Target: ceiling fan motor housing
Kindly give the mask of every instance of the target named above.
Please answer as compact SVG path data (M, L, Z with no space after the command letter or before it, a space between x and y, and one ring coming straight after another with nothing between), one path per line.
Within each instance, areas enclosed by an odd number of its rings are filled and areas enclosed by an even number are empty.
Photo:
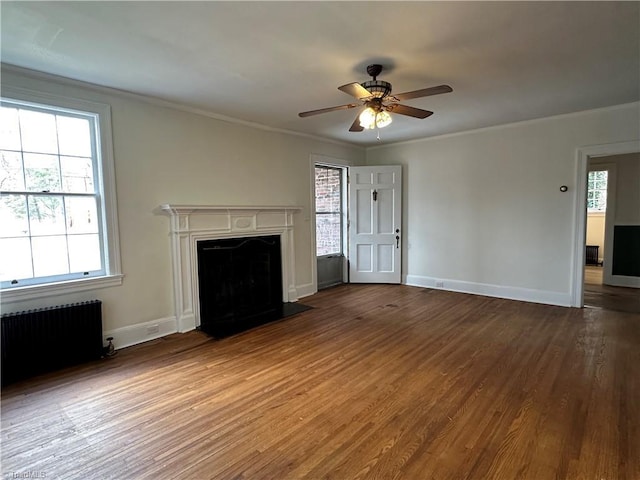
M361 85L370 92L374 98L384 98L388 96L391 92L392 87L390 83L383 81L378 81L377 76L381 73L383 69L382 65L378 64L374 64L367 66L367 73L374 79L363 83Z
M367 73L371 76L372 76L375 81L376 77L380 74L383 69L383 66L379 64L372 64L367 66Z

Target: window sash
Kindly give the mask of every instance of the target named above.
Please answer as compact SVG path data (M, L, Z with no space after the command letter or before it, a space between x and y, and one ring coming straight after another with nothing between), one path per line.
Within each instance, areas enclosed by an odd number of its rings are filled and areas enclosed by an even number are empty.
M607 199L608 170L593 170L588 172L587 187L587 211L590 213L606 213Z
M60 144L56 143L56 153L46 153L41 151L6 149L2 151L19 154L23 178L28 174L25 165L25 154L46 154L57 159L57 173L60 178L60 188L53 191L31 188L25 182L24 189L10 189L1 191L2 196L9 195L23 195L26 203L29 198L61 198L63 205L64 232L52 236L34 233L30 224L34 220L29 210L25 213L29 226L28 237L31 260L31 277L6 280L1 282L4 298L13 289L33 288L35 286L43 287L60 282L71 282L114 275L119 276L119 252L109 264L108 243L109 227L106 223L104 198L102 194L103 184L103 165L100 123L100 113L73 109L57 105L44 105L26 100L3 97L0 102L3 107L49 114L61 117L82 119L88 122L88 131L91 157L60 153ZM37 275L34 263L34 239L42 239L46 237L50 239L58 237L64 241L68 272L50 275ZM66 191L62 181L63 175L62 158L80 158L90 160L93 186L88 192ZM66 199L73 198L93 198L95 205L95 232L69 232L67 225L71 217L67 210ZM98 248L89 247L99 261L98 265L90 260L82 266L89 266L92 262L94 267L80 271L77 262L83 262L82 255L73 255L72 244L78 249L78 241L94 239L88 243L93 243L97 234ZM60 132L57 119L55 126L56 142L60 142ZM78 101L84 105L91 102ZM10 236L2 236L7 239L14 238ZM18 296L27 297L28 293ZM22 136L20 139L22 148Z

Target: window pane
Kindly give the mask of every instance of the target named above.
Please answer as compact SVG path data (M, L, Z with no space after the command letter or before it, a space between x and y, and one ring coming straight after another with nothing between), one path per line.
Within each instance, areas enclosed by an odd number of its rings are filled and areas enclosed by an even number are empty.
M341 171L338 169L316 167L315 172L316 202L316 212L340 212L341 208Z
M592 211L598 211L602 212L606 211L607 183L608 171L604 170L599 171L590 171L588 177L587 208Z
M59 145L59 153L63 155L82 156L86 157L91 156L91 146L90 123L88 119L61 116L57 116L58 139Z
M29 238L0 238L0 281L10 281L20 279L33 278L33 273L32 269L30 243Z
M594 205L597 210L604 211L606 208L606 192L600 191L595 191L594 194Z
M21 149L19 124L18 111L16 108L4 107L0 107L0 149L17 150Z
M31 235L52 235L65 233L65 221L62 198L57 196L29 196L28 202L31 231Z
M101 270L101 259L99 237L96 233L89 235L72 235L68 237L69 251L70 272L80 272Z
M0 151L0 190L5 191L24 191L25 189L21 152Z
M0 198L0 237L17 237L29 235L29 225L27 215L26 195L2 195Z
M60 159L62 174L62 188L64 192L77 193L94 193L94 187L92 162L91 158L67 157L61 157Z
M341 235L340 214L318 214L316 217L316 232L317 256L332 254L337 254L342 252L341 239Z
M98 224L96 202L95 197L65 197L65 206L67 222L67 231L69 234L90 233L98 233Z
M32 104L15 99L1 98L0 111L0 267L3 288L37 285L74 278L88 271L87 277L112 273L119 270L113 256L111 260L105 254L108 249L108 232L103 230L102 214L112 215L102 198L105 194L110 201L114 193L110 177L103 179L101 175L102 151L97 144L98 116L108 115L108 106L87 103L87 113L53 106ZM85 103L78 99L67 101L60 97L61 102L73 109ZM111 156L107 154L106 165L111 166ZM14 279L20 283L11 284Z
M59 192L61 190L59 161L57 156L51 155L28 154L24 153L24 164L26 180L26 187L27 191L34 191L38 192L49 191Z
M48 153L58 153L57 137L55 117L53 114L20 109L20 131L22 139L22 149L27 152Z
M60 275L69 273L68 256L66 236L46 236L44 237L32 237L32 249L33 255L34 273L36 277L41 276Z

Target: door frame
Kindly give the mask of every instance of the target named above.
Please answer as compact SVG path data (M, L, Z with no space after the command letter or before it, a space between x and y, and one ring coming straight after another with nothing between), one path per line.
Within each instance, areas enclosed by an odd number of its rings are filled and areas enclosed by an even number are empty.
M575 180L573 246L571 288L571 306L579 308L584 307L584 271L586 236L586 227L587 211L586 207L587 193L587 183L589 159L599 157L635 153L640 153L640 141L631 141L580 147L576 149L576 175ZM605 250L608 241L605 237ZM611 218L611 223L615 220Z
M356 165L353 161L316 154L311 154L309 159L310 191L310 211L309 215L311 248L311 272L312 280L310 286L310 294L318 292L317 264L316 223L316 217L315 213L316 207L315 174L315 168L316 164L346 169L345 175L348 175L349 167ZM346 189L346 177L343 186L343 197L342 201L343 213L343 236L342 240L343 244L343 281L348 284L348 195Z

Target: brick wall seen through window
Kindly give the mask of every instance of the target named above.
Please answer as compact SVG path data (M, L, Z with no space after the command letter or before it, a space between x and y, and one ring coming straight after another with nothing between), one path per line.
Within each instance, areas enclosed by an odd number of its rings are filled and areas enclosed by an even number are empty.
M342 253L342 170L336 167L316 166L315 171L316 211L316 236L317 256L319 256Z

